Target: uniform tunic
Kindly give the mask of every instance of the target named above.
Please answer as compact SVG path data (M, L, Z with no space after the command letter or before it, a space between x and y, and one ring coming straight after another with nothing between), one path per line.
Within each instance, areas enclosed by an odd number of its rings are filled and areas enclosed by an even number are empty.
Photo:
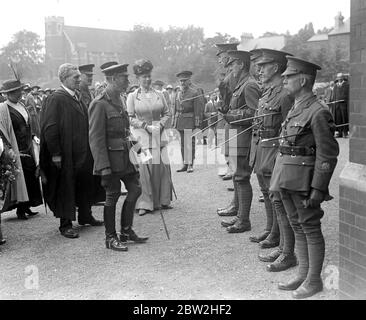
M293 104L293 99L289 96L287 92L283 87L282 81L281 81L268 87L259 101L258 109L255 116L265 116L256 120L257 126L253 132L251 149L250 164L254 171L254 172L264 176L271 176L275 162L276 155L278 151L279 141L262 142L261 139L273 138L279 136L281 126Z
M228 124L229 123L238 120L253 117L257 109L260 96L260 90L255 80L250 77L249 73L243 73L240 78L237 85L234 90L230 103L230 108L227 114L223 115ZM251 169L249 165L250 148L252 131L250 121L246 121L238 124L230 124L230 132L229 137L238 136L230 141L229 142L229 155L231 163L234 166L235 170L234 176L236 180L246 180L250 178L251 173Z

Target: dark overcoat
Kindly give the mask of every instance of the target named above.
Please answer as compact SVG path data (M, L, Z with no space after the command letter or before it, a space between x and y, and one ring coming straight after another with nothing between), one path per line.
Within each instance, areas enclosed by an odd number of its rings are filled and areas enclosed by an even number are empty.
M47 184L44 185L44 193L46 201L50 208L54 213L56 217L75 220L75 212L77 192L81 192L84 190L76 190L75 185L76 174L85 166L88 155L88 118L85 106L62 88L60 88L47 98L44 108L42 111L40 163L41 168L47 179ZM62 162L61 169L57 169L52 160L52 156L62 156Z

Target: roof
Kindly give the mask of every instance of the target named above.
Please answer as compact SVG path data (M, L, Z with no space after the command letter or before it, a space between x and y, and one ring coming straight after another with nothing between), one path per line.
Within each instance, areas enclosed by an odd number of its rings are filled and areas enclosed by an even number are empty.
M238 46L238 50L250 51L251 50L259 48L266 48L276 50L281 50L285 47L286 43L286 37L284 36L272 36L270 37L263 37L259 38L251 39L242 43Z
M317 34L313 36L306 42L326 41L328 41L328 34Z
M350 18L348 18L339 28L335 28L327 35L332 36L341 34L345 34L350 33Z
M110 52L110 53L122 51L122 46L125 40L129 35L129 31L125 31L102 29L92 28L72 26L64 26L64 33L66 37L72 44L75 48L78 47L85 48L89 52Z

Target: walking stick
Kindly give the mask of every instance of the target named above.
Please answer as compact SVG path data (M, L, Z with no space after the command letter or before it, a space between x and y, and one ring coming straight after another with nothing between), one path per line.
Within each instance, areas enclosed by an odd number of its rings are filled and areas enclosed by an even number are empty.
M194 137L199 134L204 132L206 130L218 123L222 121L223 120L225 119L223 118L220 119L206 127L192 135L192 137ZM242 109L243 108L247 106L246 104L245 104L241 106L237 109L236 110Z
M327 103L325 104L329 105L337 103L345 102L345 100L339 100L335 101Z
M275 113L270 113L262 115L252 117L238 120L230 122L230 124L235 124L248 121L254 120L262 118L269 116L280 114L281 114L281 112L277 112Z
M211 149L211 151L212 151L223 146L230 141L235 138L236 138L242 134L246 132L247 132L259 124L255 124L251 126L244 130L238 134L235 135L229 139L225 141L221 144Z
M159 209L160 214L163 224L166 235L168 240L170 240L169 234L164 217L161 207L161 205ZM148 174L149 172L150 180L152 176L150 168L148 163L145 163L147 168ZM160 198L160 187L159 189L159 200ZM160 160L162 160L161 158L160 156Z

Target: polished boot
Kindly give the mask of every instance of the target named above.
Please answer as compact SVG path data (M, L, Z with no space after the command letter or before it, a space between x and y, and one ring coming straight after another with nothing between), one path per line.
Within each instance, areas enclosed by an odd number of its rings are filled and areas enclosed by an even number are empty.
M296 299L304 299L312 296L322 291L323 291L323 284L321 278L317 281L312 283L310 282L304 281L292 294L293 298Z
M79 225L83 225L98 226L103 226L104 224L104 222L96 219L90 214L90 218L86 221L82 220L78 220Z
M119 238L121 242L132 241L138 243L143 243L147 241L149 237L140 237L136 235L132 228L133 224L133 213L135 208L136 202L136 201L131 202L129 201L125 201L122 207L121 214L121 227L120 236Z
M294 254L290 254L290 255L282 253L274 262L268 265L267 264L266 270L269 272L279 272L284 271L297 265L297 260L295 255Z
M262 234L255 236L248 237L251 242L258 243L266 239L270 233L270 231L265 230Z
M141 237L137 236L137 235L131 227L129 230L124 230L123 233L120 234L119 239L122 242L132 241L138 243L144 243L150 238L146 237Z
M193 167L193 165L188 165L187 170L186 169L187 173L193 173L194 172Z
M258 257L260 261L265 262L272 262L276 261L277 258L281 255L282 251L280 248L278 248L268 254L262 253L259 254Z
M106 237L115 235L116 234L115 223L115 217L116 213L115 212L116 208L115 204L114 206L104 206L103 216L105 228L105 231Z
M233 198L231 202L227 207L223 208L218 208L217 210L217 214L220 216L235 216L237 215L238 207L238 199L237 184L233 179L234 194Z
M236 216L238 213L238 209L234 205L232 206L231 206L223 210L219 211L217 211L217 213L218 215L223 217Z
M289 280L291 281L285 282L281 282L278 284L278 288L281 290L289 291L293 291L299 288L301 285L305 280L305 279L297 277L294 277L296 278Z
M28 219L26 215L25 210L22 208L17 208L16 213L18 219L21 220L26 220Z
M178 169L177 172L183 172L187 171L188 167L189 166L185 164L181 167L183 168Z
M325 245L323 236L320 227L320 225L316 226L302 226L305 233L307 243L309 264L309 268L308 273L306 279L302 285L292 294L295 299L302 299L310 297L323 290L323 285L321 277L321 273L324 259L325 251Z
M109 249L116 251L128 251L128 247L125 246L118 238L116 234L111 234L106 237L105 244L106 244L106 248Z
M238 211L238 219L234 225L227 227L227 233L240 233L245 232L251 230L250 215L251 204L253 196L252 188L250 182L251 181L237 181L236 184L238 199L239 206Z
M231 220L229 221L221 221L221 226L226 228L230 226L232 226L237 222L238 218L236 217Z
M272 208L272 226L271 231L267 238L259 243L260 248L265 249L269 248L273 248L279 245L280 239L280 233L278 224L275 210L273 204L271 204Z
M34 216L40 213L38 212L32 212L30 208L28 208L30 207L26 208L25 213L30 216Z
M300 287L307 277L309 266L308 247L305 235L300 225L298 224L292 225L295 236L295 247L299 265L296 277L287 282L283 283L279 283L279 289L284 290L295 290Z

